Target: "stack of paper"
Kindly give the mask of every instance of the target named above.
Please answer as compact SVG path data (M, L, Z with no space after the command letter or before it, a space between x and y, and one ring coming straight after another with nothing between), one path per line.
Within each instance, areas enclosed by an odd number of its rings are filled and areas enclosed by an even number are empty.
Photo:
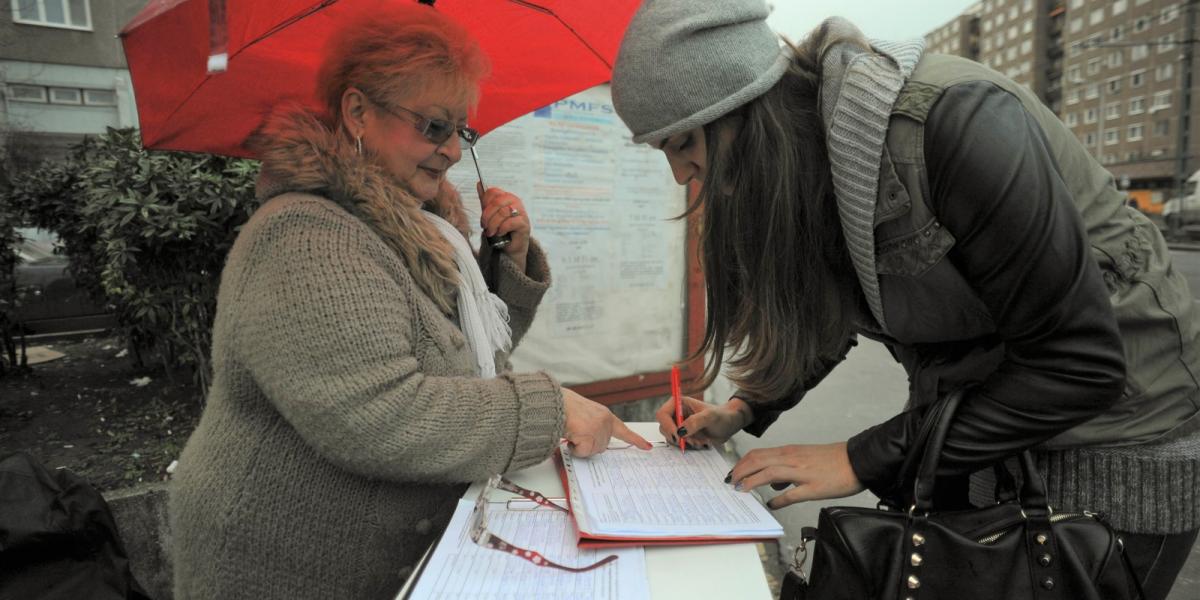
M516 546L538 552L554 562L568 566L581 566L591 564L610 554L618 554L617 560L587 572L573 573L535 565L521 558L476 545L468 536L474 501L460 500L451 521L409 595L400 597L415 600L457 600L468 598L484 600L549 599L644 600L649 598L644 552L640 547L601 551L579 549L569 515L552 509L508 510L505 503L488 503L488 530Z
M657 446L648 452L634 448L608 451L590 458L575 458L564 445L559 453L571 511L578 529L581 547L624 545L667 545L742 541L781 538L784 534L782 526L752 493L736 491L723 481L731 467L716 449L690 449L682 455L677 448Z

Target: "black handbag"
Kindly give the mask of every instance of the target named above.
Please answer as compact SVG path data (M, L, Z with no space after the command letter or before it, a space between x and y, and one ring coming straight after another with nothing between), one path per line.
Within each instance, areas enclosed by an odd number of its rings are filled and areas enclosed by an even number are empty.
M1113 600L1145 598L1117 534L1097 513L1054 513L1047 503L1045 485L1028 450L1019 455L1023 479L1017 493L1001 494L998 486L998 504L982 508L939 512L933 505L934 480L941 451L953 415L964 394L955 392L930 409L915 443L906 456L906 465L916 465L912 504L907 510L881 504L879 508L831 507L820 509L817 529L804 528L795 561L782 586L781 600L919 600L923 599L1018 600L1030 599ZM811 572L807 577L800 568L811 543L813 555ZM1008 484L1016 487L1011 475L999 465Z

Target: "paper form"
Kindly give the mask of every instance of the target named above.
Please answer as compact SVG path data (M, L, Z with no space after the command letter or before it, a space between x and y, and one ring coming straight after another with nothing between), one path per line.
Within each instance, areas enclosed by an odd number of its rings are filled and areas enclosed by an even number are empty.
M610 554L619 555L618 560L588 572L572 573L534 565L523 559L476 545L469 537L468 532L474 501L459 500L457 508L442 538L409 597L414 600L455 600L468 598L486 600L588 599L619 600L649 600L649 589L643 549L637 547L601 551L577 549L574 530L566 513L546 509L524 510L507 510L505 503L488 503L488 530L516 546L539 552L548 559L567 566L590 564Z
M571 508L582 534L653 538L686 537L735 537L766 538L783 536L783 528L752 493L736 491L723 481L731 467L715 448L689 449L682 455L677 447L656 447L649 451L633 449L612 450L587 458L572 457L568 450L562 453L570 487Z

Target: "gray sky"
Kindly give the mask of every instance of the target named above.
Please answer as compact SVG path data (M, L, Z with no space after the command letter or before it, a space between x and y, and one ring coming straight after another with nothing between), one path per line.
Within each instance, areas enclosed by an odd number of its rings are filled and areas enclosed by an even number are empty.
M803 0L768 0L775 8L768 20L771 27L794 41L802 37L825 18L831 16L842 16L856 24L868 37L886 39L901 39L918 37L947 22L972 4L974 0L924 0L918 3L895 0L843 0L825 1Z

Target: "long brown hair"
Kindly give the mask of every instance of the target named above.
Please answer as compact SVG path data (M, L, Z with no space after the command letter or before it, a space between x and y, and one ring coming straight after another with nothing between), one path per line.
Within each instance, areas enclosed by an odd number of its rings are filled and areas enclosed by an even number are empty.
M695 356L708 356L701 384L709 385L721 369L726 352L730 352L728 377L749 397L770 401L796 393L810 376L822 370L822 362L840 349L851 331L860 292L845 244L837 209L819 105L819 58L814 51L794 48L794 59L780 81L769 91L731 114L706 125L708 172L697 201L688 212L702 206L702 261L707 281L707 320L703 344ZM721 131L736 127L737 134L723 142Z

